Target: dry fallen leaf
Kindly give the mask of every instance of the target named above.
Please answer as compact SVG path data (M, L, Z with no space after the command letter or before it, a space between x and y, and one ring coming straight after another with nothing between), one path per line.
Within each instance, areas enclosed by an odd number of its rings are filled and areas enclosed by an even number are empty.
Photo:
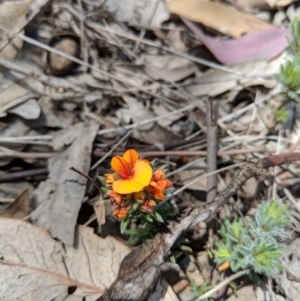
M12 108L9 112L17 115L25 119L30 120L36 119L40 116L41 110L41 109L39 105L35 99L30 99L25 102L18 105Z
M152 122L144 125L137 126L133 131L132 135L135 139L146 142L148 144L155 144L159 143L163 144L167 144L178 140L178 137L174 135L171 131L169 131L165 128L160 126L157 122ZM129 97L124 95L123 98L126 102L129 108L124 109L120 109L117 113L117 115L120 119L129 123L131 119L135 123L139 123L153 118L156 116L142 104L143 103L132 97Z
M272 26L260 20L249 14L243 13L230 6L217 2L201 0L191 0L187 1L183 0L173 0L168 2L168 9L172 12L193 21L201 23L234 38L239 38L245 34L272 28Z
M292 0L235 0L234 3L239 6L245 8L246 10L250 10L253 11L253 9L263 9L265 10L276 7L283 7L288 5L294 1Z
M32 0L27 0L23 1L5 1L0 4L0 49L5 45L8 39L7 32L1 29L9 30L10 33L16 33L25 25L26 21L26 16L29 6L32 2ZM23 42L24 41L17 37L12 41L0 51L0 57L10 61L13 61L18 52L23 46Z
M0 102L0 117L3 117L7 115L7 111L17 105L21 104L30 99L33 97L33 93L29 91L25 88L18 84L12 79L8 79L4 77L4 75L0 73L1 80L0 83L0 91L1 95Z
M21 219L29 215L31 211L31 201L29 195L29 191L30 190L26 189L1 213L1 217L7 217L12 218Z
M69 133L72 137L74 132L79 136L73 141L73 144L49 160L49 177L47 181L41 183L34 193L36 200L39 205L32 213L32 219L34 223L48 230L54 237L59 239L66 244L70 246L74 246L74 234L77 217L84 197L87 179L68 169L73 166L84 173L88 173L91 158L92 144L99 128L99 123L91 119L84 123L69 128Z
M137 1L135 0L121 0L123 1L115 0L107 0L104 5L105 9L109 11L119 22L130 22L131 25L139 26L156 27L160 27L161 23L169 19L169 14L166 9L164 1L160 0Z
M8 123L5 127L0 130L0 136L3 137L17 137L26 135L30 135L30 129L22 120L18 119L13 122ZM20 151L26 146L22 145L10 144L12 145L7 145L5 146L10 148L9 149L17 151ZM13 159L14 158L0 158L0 166L4 166L10 163Z
M221 63L227 65L233 65L250 61L265 60L263 59L270 60L278 56L288 45L287 37L289 33L289 30L285 28L273 28L248 34L239 39L233 40L224 40L217 38L213 38L205 34L202 30L189 20L182 18L184 22L194 33L200 40Z
M94 234L91 227L79 226L75 234L76 248L66 246L57 241L53 240L47 231L24 221L6 218L0 218L0 296L1 300L39 301L43 300L67 300L78 301L82 300L95 301L116 278L121 261L130 251L128 247L111 237L101 238Z
M101 234L102 234L102 230L101 226L105 224L106 223L105 212L105 206L102 195L100 195L96 202L95 202L93 206L94 208L95 213L97 218L98 228L98 233Z
M149 75L152 79L157 80L165 80L171 82L176 82L182 80L187 77L197 72L198 68L195 64L188 60L177 56L169 55L158 55L156 54L154 55L149 54L144 56L144 60L145 65L144 69L145 73Z
M245 76L245 79L241 79L236 75L224 71L211 69L204 73L199 77L186 84L186 90L194 96L205 96L203 95L215 96L234 89L237 90L247 86L258 85L263 85L269 88L274 87L277 81L272 80L263 80L259 77L271 77L278 73L279 69L284 57L284 54L279 57L269 62L263 61L249 62L235 65L230 69Z
M300 238L297 238L287 246L283 252L284 260L284 267L293 275L297 277L299 277L300 264ZM282 277L280 279L279 284L283 291L288 301L289 300L297 300L299 299L300 291L300 283L295 281L290 281L287 277L286 273L283 273Z

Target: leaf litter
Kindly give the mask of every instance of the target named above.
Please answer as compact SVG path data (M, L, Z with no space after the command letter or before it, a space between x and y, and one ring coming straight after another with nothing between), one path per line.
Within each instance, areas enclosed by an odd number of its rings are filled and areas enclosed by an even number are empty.
M121 261L130 250L126 241L129 237L119 233L119 220L113 217L110 208L104 204L103 199L87 180L68 169L72 166L94 178L110 171L110 157L133 147L144 157L167 169L177 189L188 186L187 190L172 198L182 212L189 206L196 207L204 203L207 189L206 177L207 161L207 132L211 122L206 119L206 102L210 97L218 107L217 122L219 129L215 145L218 151L217 168L225 168L219 175L218 191L234 178L237 168L226 169L251 159L299 149L299 116L297 106L287 105L275 77L286 58L288 26L297 10L297 5L287 1L243 1L220 3L199 0L143 1L47 1L5 1L0 4L0 144L0 195L1 209L0 228L1 272L0 299L8 300L97 300L116 278ZM248 216L260 200L278 196L293 207L299 208L299 165L295 163L276 169L261 179L251 178L240 190L235 198L237 206L227 205L208 223L202 222L182 237L184 242L174 245L174 253L183 272L164 274L150 300L189 300L193 280L200 286L207 281L215 285L224 276L209 263L206 251L214 244L221 218L232 217L235 209ZM250 282L243 279L235 282L238 297L234 298L230 287L223 291L223 300L258 300L273 291L269 284L264 283L254 290ZM282 273L276 281L285 292L280 295L274 291L272 300L297 300L298 283ZM287 269L297 278L296 249L290 249L298 241L295 232L286 245ZM292 117L285 123L278 122L274 116L282 108L287 108ZM295 227L299 226L299 212L293 216ZM203 266L190 264L194 260L206 262ZM133 229L141 225L133 222ZM191 270L183 270L187 264Z

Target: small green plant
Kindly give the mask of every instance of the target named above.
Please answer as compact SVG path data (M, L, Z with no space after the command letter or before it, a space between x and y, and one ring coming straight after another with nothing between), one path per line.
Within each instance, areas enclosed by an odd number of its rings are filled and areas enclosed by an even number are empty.
M263 202L258 206L254 219L246 218L246 226L242 219L235 218L231 223L227 218L219 229L220 240L216 242L216 249L214 250L215 260L217 264L224 264L228 263L232 270L235 271L242 269L250 269L259 274L274 276L278 270L282 270L279 260L282 255L283 246L278 243L276 238L289 236L284 228L290 224L290 213L286 205L281 205L275 200Z
M125 234L130 236L128 242L133 245L139 243L148 239L153 239L155 235L159 230L162 225L167 218L175 216L178 214L178 211L172 207L169 203L164 203L153 212L153 216L150 216L141 212L137 215L134 216L135 219L139 224L137 228L132 229L128 229L128 225L131 219L130 215L125 219L121 223L121 232Z
M290 60L289 60L283 65L281 65L279 74L277 79L282 85L284 87L283 92L289 99L297 102L299 101L300 81L300 17L298 16L291 22L290 30L292 38L289 42L289 48L291 56Z
M204 294L213 288L214 287L207 282L205 282L201 285L197 285L195 281L191 278L189 276L190 284L190 295L191 299L194 299ZM208 299L204 299L204 301L208 301Z
M300 17L298 16L296 17L295 17L291 24L290 29L290 31L292 38L289 44L289 49L292 55L297 56L300 52Z
M288 112L285 108L281 108L279 109L278 109L274 112L275 120L280 123L285 123L288 119Z
M296 91L300 90L300 57L296 56L291 59L291 60L287 61L285 65L281 65L280 70L279 80L283 86L284 86L289 90L296 92Z

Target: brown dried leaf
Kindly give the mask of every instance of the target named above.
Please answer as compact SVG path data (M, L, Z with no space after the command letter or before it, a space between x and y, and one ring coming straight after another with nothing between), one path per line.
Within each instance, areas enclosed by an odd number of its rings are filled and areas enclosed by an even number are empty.
M128 247L111 237L101 238L94 234L92 228L80 226L76 232L76 248L65 246L59 242L52 239L48 232L23 221L5 218L0 218L0 292L1 300L29 300L33 301L50 300L84 300L95 301L115 279L122 259L130 251ZM74 293L69 292L73 287Z
M72 145L56 155L49 160L49 179L45 182L41 183L35 192L35 196L39 206L32 213L32 219L34 223L49 230L52 236L59 239L68 245L73 246L74 242L74 234L78 213L80 209L85 192L87 179L68 169L73 166L79 170L87 174L90 166L92 144L99 128L99 123L93 120L90 120L77 126L69 129L71 137L73 132L78 130L78 136L74 141Z
M30 190L26 189L15 199L13 203L12 203L1 213L1 217L7 217L11 218L22 219L30 214L32 208L31 207L31 201L29 195L29 191Z
M1 29L5 29L10 31L10 33L14 33L19 31L26 23L26 16L29 6L32 2L32 0L24 0L22 1L7 1L0 3L0 48L7 42L7 33ZM0 53L0 57L10 61L13 61L18 52L23 46L23 42L24 41L17 37L11 41Z
M235 38L239 38L245 34L267 29L274 28L270 25L260 20L249 14L243 13L238 11L234 8L218 2L199 0L191 0L187 1L183 0L173 0L168 2L168 7L171 12L185 17L190 20L198 22L215 29L220 32Z
M104 204L102 195L100 195L97 201L93 204L94 209L97 219L98 224L99 234L102 234L102 231L101 226L105 224L106 223L105 212L105 204Z

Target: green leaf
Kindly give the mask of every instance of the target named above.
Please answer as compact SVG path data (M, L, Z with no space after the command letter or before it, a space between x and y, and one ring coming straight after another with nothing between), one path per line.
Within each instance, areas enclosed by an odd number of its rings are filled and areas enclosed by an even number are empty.
M174 255L173 254L170 258L170 262L174 264L176 264L176 260Z
M144 214L145 219L150 222L153 223L153 221L152 217L148 214Z
M121 221L120 230L123 235L129 223L130 220L127 216L127 218Z
M162 223L164 223L164 220L160 214L156 211L154 211L154 218L158 221Z
M100 176L98 176L98 178L103 186L106 186L106 181L105 183L104 177Z

